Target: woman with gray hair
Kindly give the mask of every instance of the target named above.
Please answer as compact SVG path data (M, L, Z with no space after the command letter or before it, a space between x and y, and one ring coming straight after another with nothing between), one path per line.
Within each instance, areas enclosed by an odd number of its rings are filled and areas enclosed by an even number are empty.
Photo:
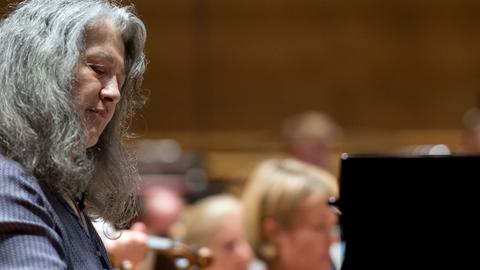
M143 101L139 88L145 68L144 48L146 33L144 25L130 7L121 7L107 0L31 0L20 3L14 11L0 23L0 253L1 269L112 269L104 248L89 219L101 218L118 228L125 228L136 213L136 205L134 201L135 183L138 176L131 157L125 149L122 140L128 136L127 129L132 115Z

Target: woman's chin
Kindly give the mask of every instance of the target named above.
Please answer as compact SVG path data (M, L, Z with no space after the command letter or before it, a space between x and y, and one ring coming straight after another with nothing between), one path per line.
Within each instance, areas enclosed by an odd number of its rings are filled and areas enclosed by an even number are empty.
M87 148L90 148L96 145L98 141L98 136L92 136L90 135L87 141L87 145L86 143Z

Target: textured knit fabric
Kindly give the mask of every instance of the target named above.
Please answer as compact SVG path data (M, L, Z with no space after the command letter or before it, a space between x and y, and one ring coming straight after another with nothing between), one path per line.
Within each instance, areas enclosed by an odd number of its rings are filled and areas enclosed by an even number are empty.
M85 270L112 269L102 242L88 220L88 233L82 226L77 216L64 200L53 193L48 189L39 184L36 178L26 173L18 163L6 159L0 155L0 269L16 270L39 269L80 269Z

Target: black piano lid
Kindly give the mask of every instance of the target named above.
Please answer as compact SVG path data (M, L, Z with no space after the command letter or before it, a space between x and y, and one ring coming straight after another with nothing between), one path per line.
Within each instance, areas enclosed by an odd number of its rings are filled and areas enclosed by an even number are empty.
M477 186L480 179L480 156L435 156L351 155L343 154L341 160L340 179L340 199L336 203L342 213L341 218L344 239L346 243L345 258L342 270L361 269L430 269L437 267L444 269L459 269L463 267L469 267L480 265L477 253L478 248L479 222L480 190Z

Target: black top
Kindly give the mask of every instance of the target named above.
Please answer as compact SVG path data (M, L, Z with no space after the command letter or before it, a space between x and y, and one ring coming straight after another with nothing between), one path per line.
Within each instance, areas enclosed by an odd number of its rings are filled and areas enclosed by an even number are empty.
M46 269L50 270L65 269L80 269L85 270L112 269L104 247L98 235L89 221L87 219L87 229L83 227L77 216L64 200L40 184L35 177L25 172L18 163L4 158L0 155L0 269L7 269L11 270L18 269Z

